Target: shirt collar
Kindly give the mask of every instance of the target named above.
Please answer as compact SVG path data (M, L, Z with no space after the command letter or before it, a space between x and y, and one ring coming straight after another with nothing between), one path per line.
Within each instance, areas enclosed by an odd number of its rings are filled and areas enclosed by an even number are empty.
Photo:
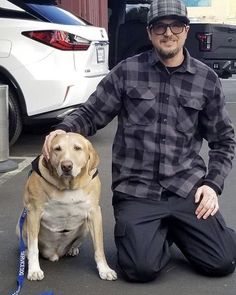
M184 61L182 65L178 70L178 72L188 72L195 75L197 70L195 64L193 61L193 59L186 48L184 48L184 53L185 57ZM163 67L163 65L159 57L154 48L150 51L149 59L151 65L154 66L156 65L159 71L161 71Z

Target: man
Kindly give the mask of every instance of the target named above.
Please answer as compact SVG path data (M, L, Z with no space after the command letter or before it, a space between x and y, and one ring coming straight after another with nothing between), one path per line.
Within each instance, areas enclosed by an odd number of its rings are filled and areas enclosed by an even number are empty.
M117 248L119 266L126 278L132 281L152 281L168 262L170 258L170 240L176 244L194 268L201 273L210 276L222 276L232 273L235 268L236 246L236 233L227 227L219 211L218 197L222 192L225 179L231 168L235 145L233 128L225 108L224 96L220 82L214 71L190 56L184 45L189 29L189 21L186 8L180 0L154 0L149 10L147 31L153 46L152 50L124 60L114 68L100 84L84 105L69 116L53 131L46 138L43 150L45 157L48 158L48 148L53 137L62 132L75 131L89 136L109 123L114 117L118 115L118 126L113 145L112 181L114 214L116 220L115 231L115 240ZM207 168L199 153L204 138L209 144L209 162Z

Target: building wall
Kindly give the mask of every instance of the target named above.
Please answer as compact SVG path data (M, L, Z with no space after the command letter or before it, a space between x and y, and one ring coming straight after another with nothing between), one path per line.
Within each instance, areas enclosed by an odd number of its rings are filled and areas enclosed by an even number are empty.
M223 23L227 23L236 24L236 0L213 0L209 1L210 5L205 7L200 5L201 4L201 0L199 2L199 7L192 7L188 6L188 13L190 17L193 17L201 19L202 21L206 21Z
M88 21L94 25L104 27L108 30L108 0L58 0L58 3L61 7L66 9L76 15L79 16Z

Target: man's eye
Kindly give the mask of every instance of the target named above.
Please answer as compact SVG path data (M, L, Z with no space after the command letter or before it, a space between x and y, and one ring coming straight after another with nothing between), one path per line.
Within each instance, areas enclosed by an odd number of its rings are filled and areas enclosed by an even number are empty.
M164 25L160 25L162 24L154 26L155 29L166 29L166 26Z

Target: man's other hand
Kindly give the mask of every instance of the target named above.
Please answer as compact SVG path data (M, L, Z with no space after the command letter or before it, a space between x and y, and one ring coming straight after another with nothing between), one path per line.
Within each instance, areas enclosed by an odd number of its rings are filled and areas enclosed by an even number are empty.
M196 215L198 219L203 218L203 219L207 219L210 215L213 216L219 209L218 197L215 191L210 187L206 185L202 185L204 186L199 187L195 195L195 203L199 203L199 204L195 212Z

